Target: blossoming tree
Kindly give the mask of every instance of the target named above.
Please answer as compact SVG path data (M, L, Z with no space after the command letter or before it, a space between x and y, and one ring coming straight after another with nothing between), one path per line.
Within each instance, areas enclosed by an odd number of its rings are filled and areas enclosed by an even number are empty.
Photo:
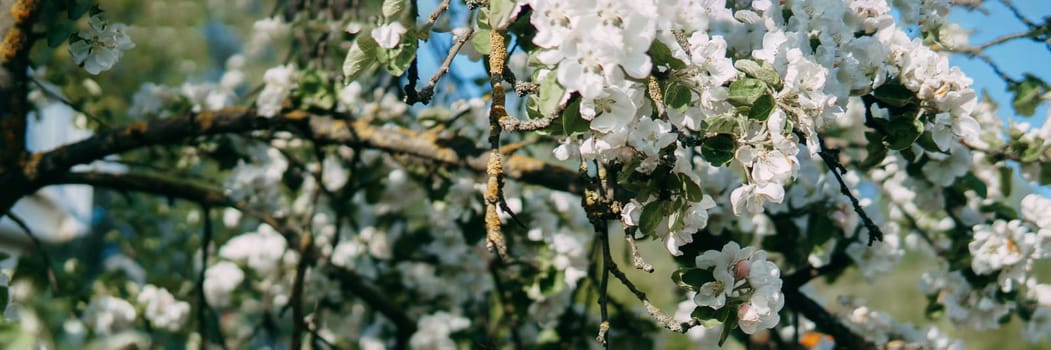
M103 196L92 234L70 243L37 243L22 255L15 273L0 274L0 303L5 311L0 336L27 346L156 346L333 348L584 347L657 348L671 332L685 333L696 342L871 349L906 344L937 349L962 347L937 328L898 322L858 301L822 301L808 282L856 269L870 281L893 269L908 250L936 261L917 283L927 297L925 313L961 327L987 331L1017 317L1033 342L1051 333L1051 286L1039 282L1032 264L1051 255L1051 200L1031 191L1028 185L1051 183L1051 126L1003 125L994 101L976 94L970 78L947 62L953 52L985 60L1008 84L1016 113L1030 116L1048 96L1048 87L1038 76L1008 77L982 50L1015 39L1050 48L1051 21L1036 22L1015 11L1026 31L970 46L947 16L950 11L981 9L982 1L914 0L704 0L277 1L265 7L250 1L218 2L53 1L3 0L0 84L0 211L33 238L32 225L9 210L19 200L46 186L78 183L124 195ZM25 150L27 124L56 102L78 110L77 124L94 135L42 153ZM202 7L208 56L220 63L206 72L178 59L187 39L164 20ZM154 50L154 61L124 68L122 62ZM660 276L661 283L639 283L628 270ZM673 294L673 302L651 300L647 293ZM166 24L153 27L137 18L153 18ZM120 92L121 84L139 87L134 94Z

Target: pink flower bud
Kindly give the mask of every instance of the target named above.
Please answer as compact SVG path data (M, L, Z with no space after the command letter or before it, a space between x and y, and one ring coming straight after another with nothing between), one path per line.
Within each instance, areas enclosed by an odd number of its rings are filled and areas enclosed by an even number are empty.
M745 260L741 260L736 262L734 266L735 277L739 279L745 278L749 275L750 271L750 265L749 261Z

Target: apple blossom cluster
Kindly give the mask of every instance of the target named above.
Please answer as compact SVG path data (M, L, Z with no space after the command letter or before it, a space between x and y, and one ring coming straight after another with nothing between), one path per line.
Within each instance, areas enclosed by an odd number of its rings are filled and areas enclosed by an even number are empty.
M127 34L127 26L120 23L107 23L100 13L89 17L89 29L78 33L69 47L70 56L76 64L82 67L89 73L93 75L111 69L122 56L124 51L132 49L135 45Z
M767 252L749 247L742 248L734 241L723 246L721 250L709 250L696 258L696 267L702 271L711 273L711 280L697 286L693 299L699 309L708 309L717 311L725 307L736 311L729 317L737 319L732 323L740 327L743 332L753 335L757 330L772 328L780 322L779 312L784 306L784 296L781 292L782 283L778 266L767 260ZM729 319L722 319L725 327L731 327L725 324Z
M449 337L453 333L462 330L470 326L470 321L466 318L443 311L441 311L421 317L418 322L417 332L413 334L409 341L410 346L414 349L445 350L457 349L457 344Z
M272 212L278 212L282 210L284 198L280 184L283 175L288 167L288 162L277 148L255 145L249 149L252 162L239 162L225 182L225 187L230 197L236 201L247 201L250 208Z
M190 306L188 302L178 300L166 289L151 284L144 286L137 297L137 301L143 308L143 316L150 322L151 326L171 332L179 331L186 323L190 316Z
M267 117L271 117L275 116L280 112L282 105L291 92L297 85L297 72L295 67L291 65L286 65L268 69L264 75L264 88L257 98L256 103L259 115Z
M534 55L540 65L535 78L539 81L551 80L563 88L562 103L579 92L581 118L588 122L590 133L581 141L571 138L556 150L556 157L563 160L576 153L585 159L630 165L629 171L651 174L661 164L705 189L700 170L688 159L698 157L716 166L734 163L720 171L744 170L743 177L716 192L705 192L692 199L673 192L674 205L659 204L665 200L641 195L625 205L621 220L628 226L639 225L642 209L651 206L665 217L690 218L691 225L660 224L643 226L644 232L662 238L672 254L679 254L678 247L692 242L693 233L707 226L707 211L715 207L704 198L728 199L734 215L762 213L767 203L784 203L786 188L799 178L800 158L797 142L805 143L811 155L819 153L818 131L845 118L864 118L865 113L848 113L848 103L858 96L872 93L887 105L899 107L916 99L923 103L911 123L930 131L940 152L928 152L924 169L933 183L946 186L965 173L971 153L955 142L956 138L975 139L980 128L971 114L977 101L969 78L947 64L947 59L895 26L890 6L884 1L799 1L782 5L777 2L757 1L750 7L734 11L723 2L575 2L529 1L534 11L529 21L538 29L532 42L541 48ZM655 114L646 77L668 77L661 87L665 112ZM935 18L943 14L940 6L926 2L904 5L915 18ZM900 122L887 116L886 107L871 105L872 115L896 126ZM892 99L894 89L905 94L902 101ZM682 140L697 139L699 145Z
M108 334L120 332L130 327L137 317L137 313L133 305L127 301L120 298L109 296L97 296L91 300L84 312L83 317L84 323L88 325L94 333L101 334Z

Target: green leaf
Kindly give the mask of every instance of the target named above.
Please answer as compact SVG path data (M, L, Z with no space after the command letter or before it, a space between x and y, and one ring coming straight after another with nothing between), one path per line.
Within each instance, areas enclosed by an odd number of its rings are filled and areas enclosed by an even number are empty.
M734 157L735 145L734 136L729 134L719 134L714 136L705 138L702 142L702 155L710 164L717 166L721 166L729 162Z
M688 201L693 202L700 202L703 198L703 193L700 186L687 176L679 174L678 176L682 184L683 191Z
M664 43L659 40L654 40L649 49L648 52L653 61L654 66L666 66L672 69L681 69L686 67L685 63L674 57L671 51Z
M565 89L557 82L557 78L555 72L549 72L540 83L538 94L538 102L539 112L544 116L549 116L557 114L561 108L561 104Z
M767 93L767 87L765 83L760 80L751 78L738 79L730 84L727 101L735 106L751 106L763 95Z
M915 93L913 92L903 85L896 81L890 81L875 89L873 96L878 100L889 106L899 107L903 107L911 103L915 100Z
M565 109L561 117L563 132L566 136L570 136L574 134L586 132L589 130L589 123L580 116L580 103L579 99L574 99Z
M490 5L488 23L490 24L491 28L504 29L511 24L511 15L517 5L513 0L489 0Z
M920 120L911 118L906 116L895 116L887 123L886 128L887 134L885 135L888 147L894 150L903 150L909 148L922 134L924 130L924 125Z
M471 39L471 43L474 47L477 52L482 55L488 55L490 51L490 30L486 29L479 29L472 35Z
M883 137L875 132L866 132L865 135L868 142L866 145L866 150L867 154L866 157L859 166L863 169L869 169L881 163L888 153L888 150L883 141Z
M775 101L772 95L768 94L764 94L755 101L748 114L749 118L760 121L765 121L773 111L775 106Z
M808 218L806 237L807 241L811 249L806 249L809 251L816 246L820 246L832 238L833 231L834 232L840 231L831 218L832 217L823 212L812 212Z
M723 327L718 344L721 348L728 337L733 330L737 327L738 321L736 315L731 315L728 312L726 318L723 323ZM724 307L724 309L728 307Z
M316 69L311 68L304 71L300 76L298 82L298 87L294 93L298 97L303 107L316 107L327 110L333 108L335 104L335 94L325 73Z
M375 64L376 51L378 45L370 35L361 35L352 44L343 63L342 68L344 76L347 82L357 79L360 74L365 71L371 66Z
M377 52L377 57L388 73L394 76L401 76L415 58L418 43L414 30L409 30L402 36L401 40L397 46L391 49L386 49L380 48Z
M74 21L78 19L86 13L93 7L97 4L95 0L67 0L68 12L68 19Z
M777 90L783 87L781 77L773 67L764 61L758 62L745 59L734 61L735 68L749 76L760 80Z
M980 197L984 199L988 196L988 190L986 184L981 180L975 176L973 172L968 172L967 174L957 179L955 185L962 191L967 189L974 190L976 194Z
M668 85L668 86L664 94L664 102L666 106L672 109L681 110L687 108L692 100L692 91L687 87L680 84L672 83Z
M1046 185L1051 184L1051 162L1045 162L1041 164L1039 179L1039 183L1042 185Z
M1015 144L1019 145L1023 145L1027 146L1021 153L1020 157L1020 161L1024 163L1036 162L1039 159L1043 152L1044 139L1039 136L1035 136L1030 143L1024 143L1020 142Z
M724 322L724 321L728 319L730 312L730 308L724 307L716 310L706 306L697 306L691 313L691 318L700 320L702 325L707 328L713 327Z
M704 284L715 280L715 279L711 271L703 269L693 268L681 268L672 273L672 280L681 288L691 291L698 291Z
M50 48L55 48L66 42L76 30L74 22L56 18L53 21L47 30L47 43Z
M1012 168L1006 167L999 167L998 169L1000 177L1000 185L1003 196L1008 197L1012 193L1013 178L1014 172ZM1041 170L1041 179L1045 178L1043 177L1044 170L1050 163L1045 163ZM1042 184L1047 184L1042 181L1041 181Z
M1016 210L1010 206L1004 203L1000 202L994 202L990 204L984 205L979 209L983 212L992 213L999 218L1006 220L1014 220L1018 218L1018 214Z
M1037 77L1026 72L1022 81L1009 86L1008 90L1014 92L1015 95L1012 104L1016 113L1023 116L1030 116L1034 115L1036 108L1041 101L1040 96L1044 94L1048 89L1047 84Z
M642 233L649 235L655 233L657 227L664 217L668 216L668 208L670 203L667 201L654 201L645 205L641 214L640 217L639 227Z
M401 14L405 10L406 6L406 0L384 0L382 7L382 13L384 17L390 19L395 18Z
M703 129L706 133L713 134L729 134L736 135L740 133L742 128L741 123L742 119L736 114L724 114L707 118L703 122L705 126Z
M8 305L9 297L9 291L8 286L0 286L0 313L6 310ZM3 320L3 316L0 314L0 320Z

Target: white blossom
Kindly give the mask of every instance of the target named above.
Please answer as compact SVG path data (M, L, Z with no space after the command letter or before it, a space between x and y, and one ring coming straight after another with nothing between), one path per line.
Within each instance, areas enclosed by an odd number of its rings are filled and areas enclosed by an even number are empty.
M220 261L213 266L207 269L205 274L204 289L206 299L211 306L218 307L224 307L229 305L231 300L231 294L241 283L244 279L244 274L242 270L233 263L226 261Z
M264 75L264 82L265 84L256 101L259 116L274 117L280 112L284 100L288 97L292 90L296 88L298 76L295 67L291 64L268 69Z
M395 21L378 27L371 30L370 34L380 47L390 49L397 47L407 30L400 22Z
M417 322L417 331L413 334L409 340L410 347L414 349L441 350L453 350L457 349L457 344L449 337L453 333L470 327L470 320L461 316L442 311L439 311L435 313L421 317Z
M152 285L146 285L139 294L137 298L138 303L144 308L144 312L143 316L150 322L151 326L174 332L179 330L186 322L190 315L190 306L188 302L176 300L172 294L166 289Z
M99 15L94 15L89 18L89 29L78 33L77 38L69 47L69 52L74 62L82 67L88 72L93 75L112 68L120 58L125 51L135 47L135 45L126 33L127 28L124 24L116 23L112 24L108 23Z
M82 318L87 325L91 328L94 333L103 335L115 333L121 331L130 327L137 317L136 309L128 302L120 298L109 296L99 296L92 299L84 313Z

